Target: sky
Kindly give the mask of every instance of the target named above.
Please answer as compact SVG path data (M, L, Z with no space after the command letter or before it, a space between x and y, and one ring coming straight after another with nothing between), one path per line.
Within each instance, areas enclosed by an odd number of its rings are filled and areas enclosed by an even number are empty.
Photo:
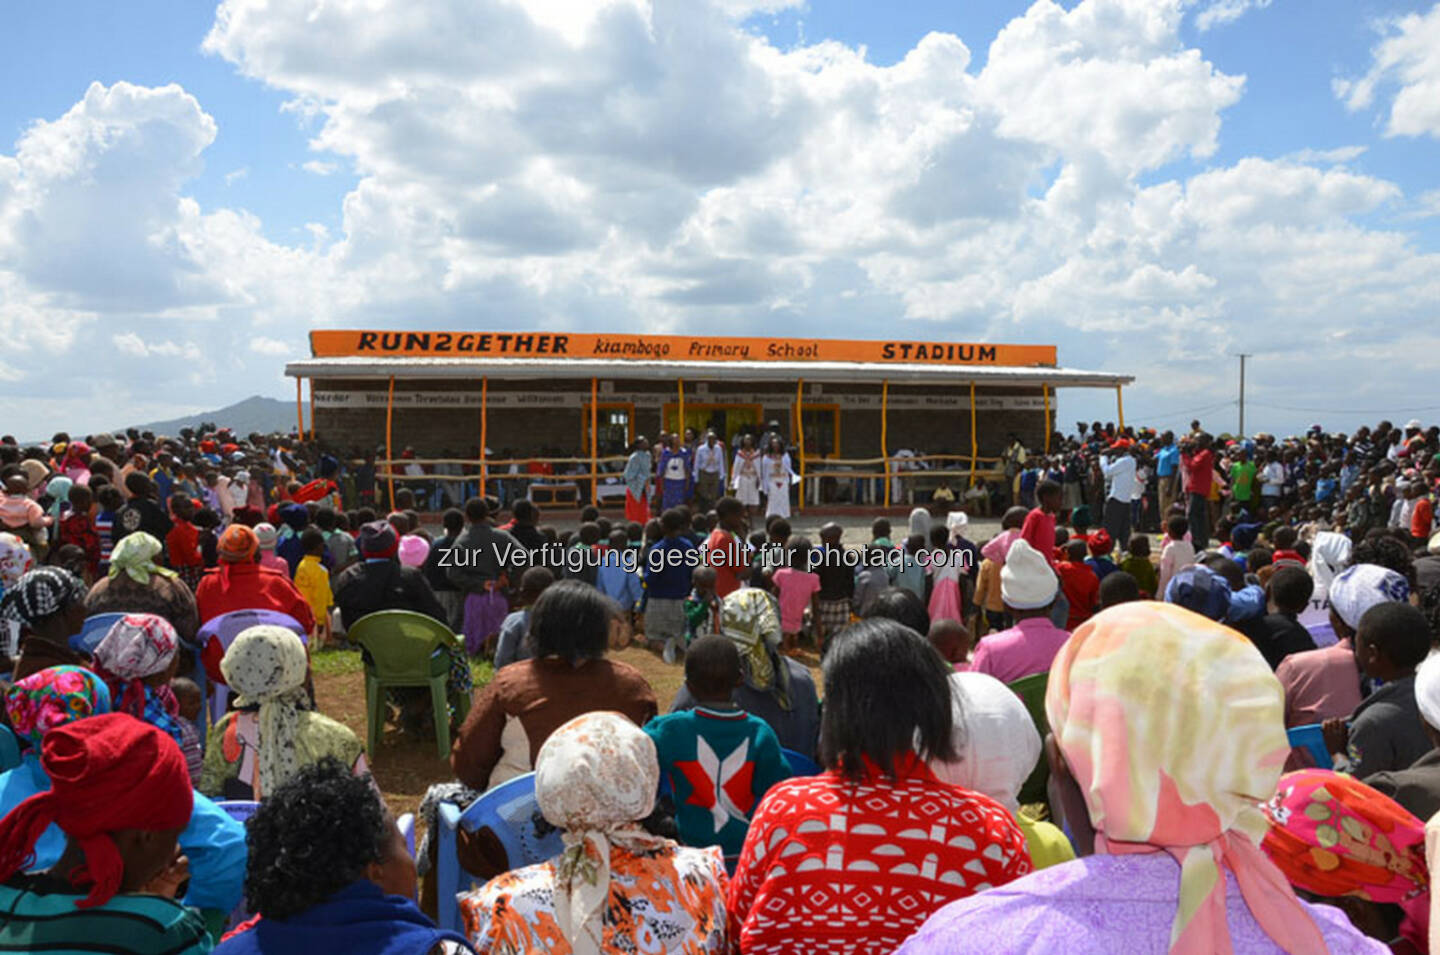
M292 398L284 361L305 355L311 328L524 329L1055 343L1062 366L1135 374L1124 400L1128 423L1180 426L1197 416L1216 432L1235 427L1239 352L1248 353L1248 430L1348 429L1383 418L1440 418L1440 189L1440 3L1399 0L911 0L898 4L851 0L276 0L77 2L15 6L0 45L0 392L5 432L87 431L219 407L255 393ZM1070 389L1059 394L1058 422L1115 417L1112 394Z

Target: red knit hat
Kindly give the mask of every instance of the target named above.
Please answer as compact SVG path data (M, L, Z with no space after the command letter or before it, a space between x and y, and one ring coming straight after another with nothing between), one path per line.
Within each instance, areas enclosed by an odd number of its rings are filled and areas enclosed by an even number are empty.
M41 764L51 782L51 789L24 800L0 821L0 882L8 879L32 861L36 841L54 823L78 844L86 861L71 877L77 886L91 885L88 896L75 904L81 909L105 904L120 891L125 866L110 833L123 829L158 831L181 829L188 824L193 810L193 792L184 756L173 739L155 727L126 714L112 713L83 719L51 730L43 738Z
M1088 547L1090 554L1097 557L1109 554L1114 546L1113 538L1102 528L1089 536Z

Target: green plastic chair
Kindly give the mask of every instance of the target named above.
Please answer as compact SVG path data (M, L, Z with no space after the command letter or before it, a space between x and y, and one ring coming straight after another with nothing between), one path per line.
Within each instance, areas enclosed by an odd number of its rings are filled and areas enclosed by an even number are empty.
M452 659L443 647L458 646L458 639L448 627L426 615L410 611L388 610L365 615L350 628L347 638L365 650L365 680L367 711L367 749L373 761L377 753L385 719L385 689L405 687L430 687L439 756L444 760L450 754L450 731L447 704L447 684ZM464 720L470 700L462 694L455 700L458 719Z
M1044 704L1049 672L1042 672L1011 682L1008 686L1022 699L1043 741L1049 731L1048 720ZM1047 786L1049 773L1049 766L1043 751L1037 764L1021 789L1018 801L1024 805L1044 803L1048 806Z

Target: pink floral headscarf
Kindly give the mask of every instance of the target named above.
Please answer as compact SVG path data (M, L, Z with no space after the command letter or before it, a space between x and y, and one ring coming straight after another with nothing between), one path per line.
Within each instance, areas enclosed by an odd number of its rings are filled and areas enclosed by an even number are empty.
M1261 655L1244 636L1174 604L1136 601L1105 610L1077 628L1053 662L1045 706L1055 739L1083 795L1096 833L1096 851L1115 854L1167 852L1181 863L1179 895L1169 946L1172 955L1208 955L1233 951L1227 923L1225 869L1234 876L1247 906L1267 935L1289 953L1324 953L1324 937L1283 876L1257 847L1269 827L1258 805L1273 796L1289 748L1283 721L1283 690Z

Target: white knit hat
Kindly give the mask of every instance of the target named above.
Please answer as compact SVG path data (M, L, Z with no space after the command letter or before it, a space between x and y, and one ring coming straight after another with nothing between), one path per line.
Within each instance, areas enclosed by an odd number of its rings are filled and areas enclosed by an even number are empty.
M1001 572L1001 583L1002 601L1006 606L1019 610L1041 609L1054 602L1059 586L1056 575L1043 555L1022 538L1017 538L1010 548Z

